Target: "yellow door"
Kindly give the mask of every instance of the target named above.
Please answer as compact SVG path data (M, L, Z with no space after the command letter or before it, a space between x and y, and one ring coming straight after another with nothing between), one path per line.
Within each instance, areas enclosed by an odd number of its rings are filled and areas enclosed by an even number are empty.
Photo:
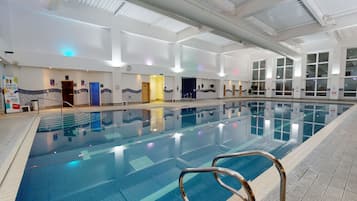
M223 92L225 93L223 94L225 98L226 94L226 85L224 85L224 90L223 88L224 91Z
M147 82L142 82L142 102L150 102L150 84Z

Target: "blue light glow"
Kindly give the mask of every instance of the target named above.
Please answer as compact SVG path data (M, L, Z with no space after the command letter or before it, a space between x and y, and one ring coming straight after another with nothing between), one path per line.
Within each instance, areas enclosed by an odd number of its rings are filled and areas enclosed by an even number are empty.
M79 160L74 160L76 161L72 161L66 164L67 166L73 168L79 166L80 162Z
M73 49L69 48L63 48L61 51L63 55L64 56L68 57L72 57L75 56L75 53Z

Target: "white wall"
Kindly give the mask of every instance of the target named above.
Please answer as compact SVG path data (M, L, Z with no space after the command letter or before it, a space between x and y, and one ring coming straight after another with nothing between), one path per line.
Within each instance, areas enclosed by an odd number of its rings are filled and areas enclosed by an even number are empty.
M240 55L232 56L226 55L222 58L224 58L224 71L226 75L225 79L238 80L248 81L251 75L249 68L250 64L250 60L249 55L242 54Z
M217 60L216 56L217 54L210 52L189 47L185 46L182 46L182 55L181 66L184 70L183 74L186 75L197 76L201 77L215 75L213 76L217 77L217 73L219 73L219 67L217 67Z
M110 30L96 26L90 25L60 17L38 12L34 12L25 8L19 8L17 9L11 9L11 29L12 47L15 52L30 52L43 53L62 56L65 51L69 50L73 51L74 56L96 59L111 60L111 47Z
M162 67L172 68L174 65L173 52L173 48L172 44L154 39L151 39L146 37L125 33L121 33L122 41L122 58L123 62L131 64L145 64L151 66L164 66Z

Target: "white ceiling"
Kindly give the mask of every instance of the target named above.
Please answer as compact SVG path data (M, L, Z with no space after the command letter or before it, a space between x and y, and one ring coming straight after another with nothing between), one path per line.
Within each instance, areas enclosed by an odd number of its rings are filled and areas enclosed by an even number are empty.
M211 43L218 46L224 46L229 45L235 43L235 42L226 38L219 36L218 35L207 32L205 33L200 34L196 36L195 37L195 38L206 42Z
M313 17L309 14L299 1L295 0L285 0L271 8L253 16L265 24L273 28L278 32L290 29L296 27L308 24L314 23L316 22Z
M325 15L332 16L344 15L352 13L357 11L357 1L355 0L315 0L318 6Z
M94 0L96 1L90 0L77 0L80 4L85 5L90 7L102 9L112 13L114 13L124 1L122 0Z
M91 7L105 10L113 14L121 15L143 22L155 26L165 29L172 32L179 32L191 26L189 25L158 13L142 7L136 5L122 0L77 0L80 4Z

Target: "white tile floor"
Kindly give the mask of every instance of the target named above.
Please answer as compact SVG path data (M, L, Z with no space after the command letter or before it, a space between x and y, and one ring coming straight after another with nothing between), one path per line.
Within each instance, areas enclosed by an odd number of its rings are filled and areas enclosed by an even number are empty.
M330 131L332 133L288 174L287 201L357 201L357 115L357 107L354 106L347 117L337 127ZM276 189L271 193L263 200L266 201L278 201L278 189Z

